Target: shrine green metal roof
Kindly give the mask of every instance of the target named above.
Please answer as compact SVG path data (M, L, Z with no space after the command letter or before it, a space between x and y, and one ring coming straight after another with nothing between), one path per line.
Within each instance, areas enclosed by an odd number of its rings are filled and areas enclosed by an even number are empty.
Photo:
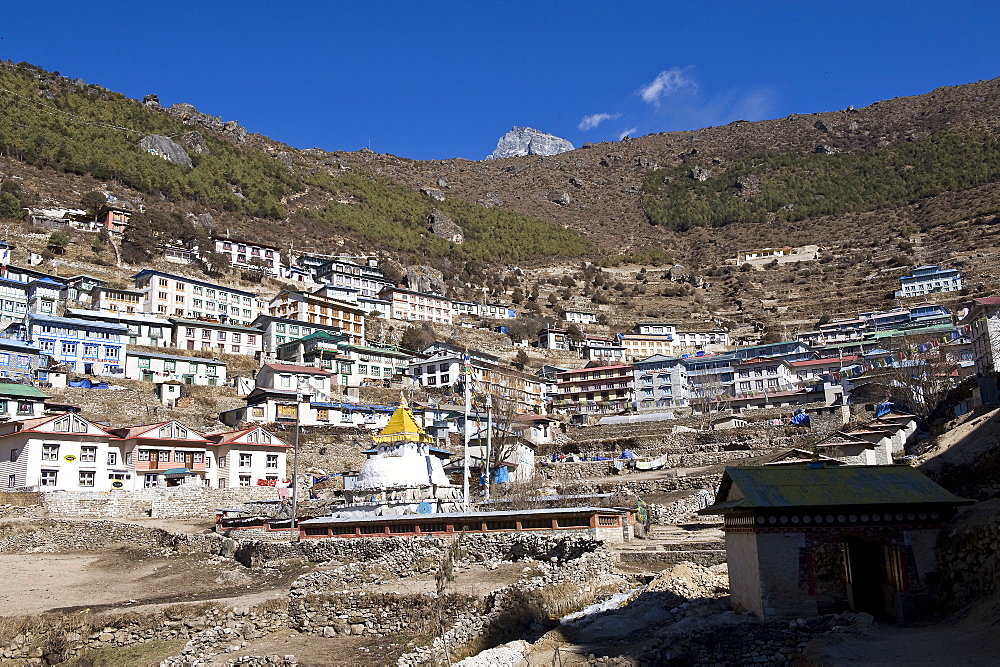
M917 470L905 465L806 467L800 468L777 466L731 467L726 469L714 504L699 513L716 514L730 511L769 508L919 504L938 504L959 505L973 502L954 495Z

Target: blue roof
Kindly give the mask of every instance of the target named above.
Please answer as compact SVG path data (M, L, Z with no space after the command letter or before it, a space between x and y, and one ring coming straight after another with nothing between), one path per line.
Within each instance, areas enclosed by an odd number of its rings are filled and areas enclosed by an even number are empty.
M0 338L0 349L6 349L22 351L32 353L37 353L40 351L39 347L33 344L15 339Z
M60 317L30 313L28 316L31 320L65 326L71 326L83 328L91 328L104 329L123 332L127 332L128 328L126 325L102 322L94 320L85 320L81 319Z

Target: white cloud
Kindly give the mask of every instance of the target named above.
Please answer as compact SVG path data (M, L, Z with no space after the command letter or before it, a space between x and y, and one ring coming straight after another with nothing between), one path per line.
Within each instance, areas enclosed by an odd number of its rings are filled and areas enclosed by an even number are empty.
M638 127L632 127L621 132L618 137L618 140L622 140L626 137L631 137L638 129Z
M596 113L585 116L580 122L578 126L578 130L585 131L595 128L605 121L619 118L623 115L620 113L611 114L607 113Z
M637 93L644 102L658 106L664 97L687 87L693 88L697 87L694 81L685 77L681 68L673 68L661 72L653 81L639 89Z

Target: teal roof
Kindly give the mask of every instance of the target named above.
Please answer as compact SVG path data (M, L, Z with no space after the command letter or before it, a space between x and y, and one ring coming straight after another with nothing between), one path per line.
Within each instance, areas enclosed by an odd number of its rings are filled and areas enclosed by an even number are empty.
M967 504L972 502L954 495L914 468L903 465L884 465L880 466L854 466L793 468L779 466L731 467L726 469L715 504L699 512L705 514L721 514L733 510L771 508L921 504Z
M39 398L43 399L51 397L45 394L33 386L16 383L0 383L0 395L5 396L12 396L30 398Z

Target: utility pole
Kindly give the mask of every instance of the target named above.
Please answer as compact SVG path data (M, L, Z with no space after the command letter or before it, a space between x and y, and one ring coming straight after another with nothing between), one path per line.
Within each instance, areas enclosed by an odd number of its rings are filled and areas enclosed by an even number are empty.
M470 511L469 466L469 451L471 435L470 430L471 387L472 375L471 361L467 350L463 358L463 372L465 411L464 436L463 492L464 494L463 507L466 512Z
M301 405L304 399L303 386L303 378L299 377L297 381L296 400L296 414L293 444L293 468L292 485L291 530L291 541L295 542L299 540L299 534L296 530L297 509L299 488L298 471L299 445L301 411Z
M484 461L485 473L485 478L484 497L487 502L490 500L491 478L492 435L493 431L493 410L492 395L487 392L486 399L487 421L487 437Z

